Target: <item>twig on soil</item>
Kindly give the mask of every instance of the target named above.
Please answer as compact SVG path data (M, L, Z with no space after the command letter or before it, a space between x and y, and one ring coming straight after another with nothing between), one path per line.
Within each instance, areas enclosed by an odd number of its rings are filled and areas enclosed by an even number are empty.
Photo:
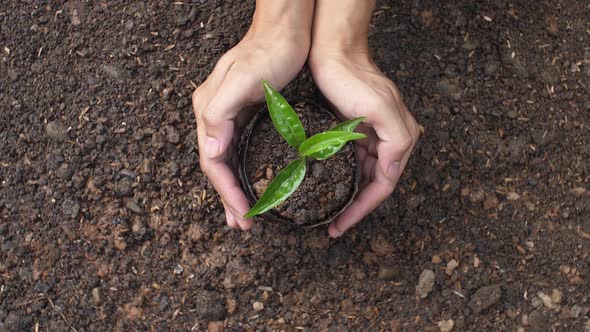
M78 330L71 325L63 313L56 307L51 299L52 298L46 297L48 301L51 306L62 318L68 327L75 332L78 332Z
M36 302L43 299L46 296L42 295L41 296L37 296L37 297L27 301L15 304L16 309L17 308L28 305L29 304Z

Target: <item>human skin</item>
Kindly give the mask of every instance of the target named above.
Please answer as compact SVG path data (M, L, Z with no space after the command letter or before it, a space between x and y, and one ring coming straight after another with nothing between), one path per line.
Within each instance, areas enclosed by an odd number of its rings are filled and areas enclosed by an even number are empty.
M369 136L356 143L361 161L362 173L361 190L353 202L329 227L329 235L336 238L360 221L392 193L419 137L419 127L407 109L395 84L382 73L371 58L368 43L368 32L375 0L257 0L253 23L244 38L221 58L208 78L193 94L193 108L196 115L201 168L218 192L224 205L227 223L232 228L250 229L253 221L242 217L249 209L248 201L228 163L231 154L238 137L237 133L251 118L250 107L263 101L263 91L260 82L264 79L280 90L298 74L307 59L314 78L321 91L339 113L347 118L368 117L358 129Z
M371 58L368 43L368 30L375 4L375 0L317 0L313 22L312 45L308 61L314 80L324 95L345 118L368 117L358 129L366 134L368 138L356 142L362 169L361 190L352 203L329 226L330 237L338 237L361 220L372 211L392 193L406 165L420 134L419 126L408 110L395 84L382 73Z
M237 133L251 118L250 108L264 100L263 90L261 86L262 79L268 81L277 89L281 89L296 76L305 63L309 52L314 4L315 0L257 0L252 24L242 40L219 60L210 76L196 89L192 96L193 108L197 122L197 129L201 171L205 173L219 194L224 206L227 223L231 228L251 229L252 220L243 218L249 209L248 201L228 163L230 157L238 137Z

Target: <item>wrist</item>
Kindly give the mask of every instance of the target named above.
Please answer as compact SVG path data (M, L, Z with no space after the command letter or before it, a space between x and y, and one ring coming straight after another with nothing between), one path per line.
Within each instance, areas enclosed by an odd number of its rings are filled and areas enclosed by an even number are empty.
M369 54L368 37L368 32L373 10L375 5L375 0L317 0L312 35L312 49L321 50L328 52L347 54Z
M299 43L305 43L309 46L311 42L311 34L313 15L315 0L256 0L256 8L252 23L246 36L253 38L280 38L279 40L284 40L295 41Z
M313 41L308 58L308 63L312 73L322 70L327 65L335 63L350 65L360 68L368 69L375 66L368 48L358 47L351 47L345 44L343 48L341 44L336 45L332 44L318 44Z

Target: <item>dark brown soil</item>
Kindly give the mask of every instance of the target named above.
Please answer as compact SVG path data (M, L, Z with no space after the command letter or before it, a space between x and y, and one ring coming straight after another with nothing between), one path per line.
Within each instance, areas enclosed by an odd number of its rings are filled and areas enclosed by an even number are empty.
M350 143L332 157L324 161L318 161L308 158L306 175L299 188L282 204L271 211L277 216L293 222L298 225L314 225L332 218L343 209L350 200L354 191L356 172L356 157L354 151L354 146ZM298 157L297 151L288 145L275 128L266 107L262 116L252 129L249 141L245 161L247 180L252 185L254 196L258 199L278 172ZM330 112L314 103L302 101L292 105L299 117L305 129L307 137L326 131L338 123L338 119Z
M203 331L225 324L227 331L303 330L312 331L438 331L452 320L453 331L583 331L590 321L590 54L590 40L587 1L380 1L372 24L370 41L378 65L395 81L425 132L395 193L365 221L336 241L328 239L325 226L307 230L283 223L257 223L249 233L227 229L219 198L199 169L194 120L189 99L195 85L203 81L221 55L245 34L253 9L253 1L32 1L2 0L0 8L0 331L68 331L68 324L80 331ZM288 87L286 95L319 98L306 70Z

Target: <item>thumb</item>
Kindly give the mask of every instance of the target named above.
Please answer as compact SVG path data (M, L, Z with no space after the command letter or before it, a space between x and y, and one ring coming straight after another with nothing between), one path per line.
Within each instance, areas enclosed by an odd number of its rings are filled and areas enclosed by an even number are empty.
M205 153L208 158L216 158L222 155L226 152L234 134L235 124L234 120L238 114L252 98L248 92L252 90L247 88L237 80L233 79L229 73L220 85L217 92L208 105L202 116L206 134L205 143Z
M398 111L382 112L377 116L377 121L374 121L374 128L379 140L377 147L378 161L381 172L386 178L395 183L398 179L404 166L404 158L412 146L413 139L409 131L406 127L405 123L399 112Z

